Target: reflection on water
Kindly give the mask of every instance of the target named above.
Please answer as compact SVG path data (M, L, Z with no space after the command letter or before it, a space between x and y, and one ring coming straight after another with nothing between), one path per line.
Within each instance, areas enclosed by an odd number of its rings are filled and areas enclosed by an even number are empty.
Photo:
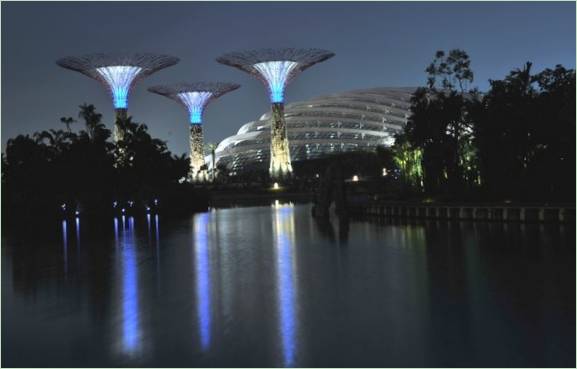
M67 225L67 221L63 219L62 224L62 230L63 248L63 252L64 272L66 276L68 272L68 242Z
M575 363L575 228L547 225L452 222L416 222L316 221L311 218L310 206L275 203L271 206L221 209L183 219L163 219L163 232L160 238L158 215L134 217L121 216L99 227L85 219L58 221L51 237L27 239L7 235L2 238L2 366L103 367L231 367L309 366L320 367L509 367L546 366L573 367Z
M148 212L146 215L147 225L147 232L149 241L150 243L151 237L151 216Z
M119 272L121 276L121 292L118 299L121 309L120 313L121 325L120 323L121 330L120 334L121 340L121 352L130 357L136 356L139 353L141 340L140 308L138 292L139 288L138 283L138 276L134 222L134 217L129 217L127 223L124 215L122 217L121 230L119 234L117 228L118 224L115 218L115 235L119 236L116 240L119 254Z
M294 208L293 204L280 205L277 201L273 207L273 222L274 226L273 233L273 237L276 254L276 264L278 299L279 331L281 338L283 358L283 362L284 366L294 366L296 350L296 331L297 327L296 306L296 284L295 278L296 274L294 261L295 257L295 238L294 215Z
M76 217L75 221L76 231L76 240L78 249L80 249L80 221L79 217Z
M196 279L196 305L198 320L201 347L204 352L209 349L211 337L211 317L210 262L208 233L209 219L210 217L208 213L194 215L194 256Z

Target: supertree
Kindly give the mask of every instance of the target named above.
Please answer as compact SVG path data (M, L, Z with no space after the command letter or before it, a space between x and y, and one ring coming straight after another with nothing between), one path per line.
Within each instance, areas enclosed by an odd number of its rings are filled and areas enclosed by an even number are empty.
M114 129L114 136L116 141L123 139L123 131L118 122L127 118L127 103L129 93L135 82L161 69L174 65L179 62L178 58L166 55L147 53L95 53L77 57L66 57L59 59L56 63L60 66L67 69L79 72L87 76L96 80L105 86L111 94L116 114L116 123Z
M153 86L148 89L148 91L164 96L173 100L184 106L187 110L189 114L190 130L189 144L190 152L190 176L192 181L201 181L205 179L204 173L200 169L205 164L204 155L204 147L202 125L204 108L213 100L231 91L238 89L240 85L231 83L211 82L197 82L195 83L183 83L172 85Z
M286 126L284 118L284 91L287 84L301 72L313 65L331 58L335 54L326 50L314 49L300 49L287 48L283 49L264 49L234 52L226 54L216 59L219 63L235 67L257 77L267 86L272 104L271 125L271 150L269 172L273 179L286 177L292 175L292 167Z

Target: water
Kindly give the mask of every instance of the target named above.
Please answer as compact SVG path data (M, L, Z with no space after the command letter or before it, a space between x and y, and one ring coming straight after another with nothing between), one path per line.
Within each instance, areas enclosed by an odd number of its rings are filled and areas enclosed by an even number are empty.
M153 215L146 218L119 218L97 228L80 220L59 223L57 228L25 237L9 235L2 239L2 366L204 366L337 366L354 367L377 366L575 366L575 229L571 227L510 224L460 223L379 224L365 221L319 223L310 218L310 205L277 204L272 206L220 209L174 221Z

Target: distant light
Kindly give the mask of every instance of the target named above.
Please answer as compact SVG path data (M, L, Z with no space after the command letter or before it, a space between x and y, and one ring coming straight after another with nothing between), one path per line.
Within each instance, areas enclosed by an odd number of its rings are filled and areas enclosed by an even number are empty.
M150 207L146 206L146 210L147 212L150 211Z
M154 204L157 205L158 203L158 199L154 199Z
M61 207L64 211L66 208L66 204L62 204Z
M318 178L321 176L317 173L316 175L315 173L315 177Z
M75 215L78 216L80 214L79 211L75 211Z
M108 66L106 67L97 68L96 70L103 78L107 83L112 94L113 98L114 107L118 108L127 109L127 104L128 95L132 83L136 77L142 70L142 68L133 66Z
M269 88L271 101L275 103L284 102L284 91L290 74L298 65L298 63L293 61L269 61L255 64L253 66L267 82Z
M130 201L128 202L130 207L132 207L134 203L133 201Z
M122 213L125 213L125 209L123 207L122 209Z
M383 178L385 175L386 177L388 173L386 168L383 168L382 170L382 174Z
M117 207L117 201L114 201L113 203L113 207Z
M276 181L273 185L273 189L276 190L280 189L279 188L279 186L277 182Z
M356 175L355 174L352 178L353 183L354 182L358 182L359 180L358 176Z
M181 184L184 183L186 181L186 177L182 177L177 181Z
M213 94L212 92L202 91L193 91L191 92L184 92L177 94L182 103L186 106L189 113L189 119L191 124L202 124L202 117L204 108L209 101Z

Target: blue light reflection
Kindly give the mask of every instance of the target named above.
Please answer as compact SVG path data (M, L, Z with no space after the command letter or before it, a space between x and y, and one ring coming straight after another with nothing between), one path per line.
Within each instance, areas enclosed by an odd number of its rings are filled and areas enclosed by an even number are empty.
M208 213L194 215L194 237L196 280L196 301L201 347L204 352L210 347L211 333L211 300L210 261L208 235L208 225L210 217Z
M126 354L131 355L135 354L140 348L141 338L140 315L140 311L138 291L138 272L136 248L134 225L134 217L128 217L128 227L125 226L124 217L123 217L121 232L118 232L118 220L114 218L115 234L120 253L121 291L120 299L121 303L120 309L121 329L121 351Z
M275 205L273 214L274 234L276 257L278 292L279 331L281 340L284 366L293 366L295 361L296 353L296 344L297 322L296 310L297 298L295 280L296 270L295 272L294 255L295 250L294 237L294 209L292 205Z

